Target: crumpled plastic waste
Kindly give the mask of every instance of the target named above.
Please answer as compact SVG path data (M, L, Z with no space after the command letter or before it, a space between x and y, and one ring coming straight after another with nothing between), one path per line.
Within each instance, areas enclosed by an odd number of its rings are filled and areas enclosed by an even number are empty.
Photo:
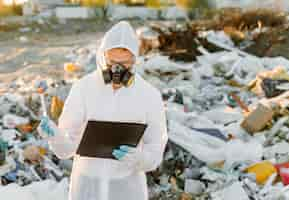
M212 53L204 48L194 62L186 63L173 61L167 56L156 50L140 57L137 63L137 71L145 79L161 91L165 103L169 137L170 141L167 147L162 165L155 171L148 174L149 193L151 199L165 200L194 199L198 200L211 199L215 200L238 199L242 200L253 199L268 200L289 198L288 184L289 136L289 110L288 89L286 83L282 84L283 80L288 80L289 61L284 58L259 58L242 51L236 47L226 32L213 32L202 34L216 44L221 46L224 50ZM73 160L59 160L49 149L45 141L41 140L36 128L39 123L41 112L41 104L34 87L25 77L20 77L14 81L5 85L5 93L0 93L0 137L5 144L3 148L5 153L0 155L3 161L0 165L0 172L1 180L0 193L10 199L19 199L19 194L23 200L53 199L62 200L66 198L68 182ZM61 112L64 101L74 80L95 69L95 45L89 45L85 47L74 47L67 57L70 63L75 64L81 68L77 73L72 66L67 66L68 71L72 71L78 76L74 77L67 76L65 80L57 80L47 77L40 77L41 80L46 79L48 84L46 99L50 108L50 118L56 121ZM270 108L274 114L252 133L241 126L243 120L247 119L256 110L256 106L264 100L278 104L275 108ZM246 112L234 99L228 98L232 93L239 97L248 108L250 112ZM258 114L254 120L249 120L253 126L262 121ZM263 95L255 92L257 85Z

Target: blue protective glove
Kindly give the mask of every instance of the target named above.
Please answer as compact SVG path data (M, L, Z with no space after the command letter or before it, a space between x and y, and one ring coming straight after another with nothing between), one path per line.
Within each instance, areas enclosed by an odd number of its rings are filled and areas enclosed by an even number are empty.
M120 160L126 156L129 152L133 151L134 148L126 145L121 145L118 149L114 149L112 153L112 154L116 159Z
M54 136L56 131L56 126L53 121L52 121L46 116L42 116L41 119L41 121L38 127L38 130L41 135L43 136L41 137L47 137Z
M143 159L144 161L142 149L139 147L134 147L126 145L120 145L118 149L114 149L112 153L113 156L121 162L125 163L126 164L128 168L134 168L135 170L142 171L144 166Z

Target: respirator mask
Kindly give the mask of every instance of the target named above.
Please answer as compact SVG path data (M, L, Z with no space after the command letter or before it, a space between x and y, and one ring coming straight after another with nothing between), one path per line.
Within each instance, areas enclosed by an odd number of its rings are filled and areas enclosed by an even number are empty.
M111 84L109 83L117 84L121 84L125 86L125 87L129 87L132 83L134 79L134 74L131 72L132 71L121 64L117 63L116 64L110 65L105 69L102 69L102 72L105 84Z

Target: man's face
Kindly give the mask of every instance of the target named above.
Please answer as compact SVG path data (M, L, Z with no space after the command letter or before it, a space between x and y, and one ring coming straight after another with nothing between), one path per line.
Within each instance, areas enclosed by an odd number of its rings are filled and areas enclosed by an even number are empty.
M134 57L132 53L128 50L124 48L114 48L105 52L106 63L110 66L118 63L123 65L124 67L129 68L134 64Z
M127 68L131 68L133 66L134 62L134 55L128 50L124 48L114 48L105 52L105 57L108 67L110 67L114 64L120 64ZM123 85L119 84L112 84L114 89L117 89L121 87Z

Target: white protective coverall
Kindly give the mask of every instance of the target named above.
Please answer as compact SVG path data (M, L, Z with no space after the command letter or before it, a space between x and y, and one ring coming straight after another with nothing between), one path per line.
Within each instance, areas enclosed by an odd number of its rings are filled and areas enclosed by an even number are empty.
M114 92L111 84L105 84L102 75L100 65L104 64L103 54L106 50L117 47L127 48L136 56L138 56L138 41L135 33L129 23L125 22L119 22L110 29L105 35L98 50L97 59L98 66L96 70L86 75L73 84L69 94L65 102L64 107L58 122L58 126L60 133L51 137L48 141L51 148L59 158L64 159L74 157L69 193L69 200L148 200L148 193L145 172L151 171L157 168L161 161L168 138L164 105L159 91L142 78L139 74L135 73L135 80L129 88L122 87ZM146 123L148 126L140 143L142 151L142 163L141 168L129 167L123 162L117 160L79 156L76 151L79 144L85 127L88 120L98 120L109 121Z

